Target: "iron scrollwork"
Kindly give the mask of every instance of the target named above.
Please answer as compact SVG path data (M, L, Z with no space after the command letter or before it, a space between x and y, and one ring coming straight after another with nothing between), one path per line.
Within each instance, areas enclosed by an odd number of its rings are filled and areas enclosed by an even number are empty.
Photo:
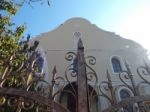
M149 78L148 76L150 75L150 70L149 66L145 63L145 66L141 66L137 68L137 72L138 76L142 79L144 83L150 84L150 81L148 80ZM147 79L147 78L148 78L148 79Z
M89 102L93 102L91 101L93 100L97 97L95 93L94 93L97 87L98 82L98 78L97 74L93 68L91 66L95 65L96 63L96 58L93 56L88 56L85 58L86 60L85 64L86 62L86 73L88 84L89 85L90 85L92 84L91 88L92 86L92 90L89 90L89 86L88 88L89 100Z
M15 52L8 58L2 59L0 59L0 65L3 70L1 70L0 77L0 108L3 110L8 109L14 111L20 112L24 110L28 112L29 111L36 111L36 108L42 103L35 101L39 99L34 99L37 93L43 93L42 89L44 88L42 87L40 87L41 82L42 82L45 84L43 85L48 84L49 89L51 86L49 83L44 80L44 75L43 73L39 73L38 68L37 62L39 58L39 53L38 51L30 50L30 53L24 51L24 54L24 55L28 57L21 60L20 57L22 57L19 52L23 52L23 51ZM40 94L42 95L40 96L44 98L47 96L42 96L45 94ZM48 103L44 105L47 107L50 105ZM43 109L46 111L47 109L44 107ZM30 46L33 47L34 47L35 50L35 46ZM36 44L37 46L37 42L35 42ZM37 88L38 86L38 90Z

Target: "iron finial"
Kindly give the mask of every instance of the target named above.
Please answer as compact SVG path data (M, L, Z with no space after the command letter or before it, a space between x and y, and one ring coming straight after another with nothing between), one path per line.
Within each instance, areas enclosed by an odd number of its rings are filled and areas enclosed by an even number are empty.
M84 49L83 43L81 39L82 38L79 38L78 45L78 49Z

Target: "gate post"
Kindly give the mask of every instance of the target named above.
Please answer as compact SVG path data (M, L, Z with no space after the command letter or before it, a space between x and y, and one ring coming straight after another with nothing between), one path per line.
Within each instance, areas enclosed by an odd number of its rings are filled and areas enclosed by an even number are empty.
M87 82L86 69L86 65L84 55L84 49L83 44L81 39L79 39L78 44L78 48L77 55L78 63L77 76L77 80L78 94L77 99L78 97L77 102L77 112L89 112L89 108L88 97L88 90L87 85L88 87Z

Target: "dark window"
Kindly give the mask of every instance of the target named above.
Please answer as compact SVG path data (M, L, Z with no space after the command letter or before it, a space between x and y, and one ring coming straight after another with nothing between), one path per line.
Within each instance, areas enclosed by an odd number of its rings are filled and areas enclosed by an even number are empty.
M73 73L77 73L78 65L77 66L78 62L77 64L77 59L76 57L73 61L73 65L72 63L73 67Z
M130 92L124 89L123 88L120 92L120 96L121 100L131 97L130 93L128 93ZM133 105L130 105L128 106L122 109L124 109L124 112L133 112Z
M70 83L72 84L69 84L65 87L63 92L61 94L60 99L60 103L63 104L65 102L68 104L66 105L67 107L70 111L71 112L76 112L77 110L75 109L77 109L76 105L77 101L76 103L76 97L75 99L74 94L76 94L77 90L77 85L74 83ZM65 92L65 91L69 91L70 92ZM62 98L65 97L65 99Z
M121 65L119 60L116 58L112 58L111 62L112 60L112 64L114 72L116 72L117 73L122 71Z
M43 72L42 71L44 64L44 59L41 57L39 57L37 61L38 69L39 67L39 72Z
M124 99L130 97L130 94L127 90L123 89L120 91L120 95L121 99Z
M61 93L59 101L62 105L65 101L66 102L66 106L70 111L71 112L77 112L77 107L76 103L77 105L77 100L75 96L74 97L75 93L77 96L78 91L78 87L76 83L75 82L71 83L65 86L64 91ZM89 108L92 110L94 109L95 111L93 112L98 112L98 97L96 97L97 95L95 90L90 86L88 86L88 90L91 92L89 93L90 95L92 91L93 96L95 96L92 100L92 106ZM90 112L92 112L91 110ZM67 91L69 92L66 92Z

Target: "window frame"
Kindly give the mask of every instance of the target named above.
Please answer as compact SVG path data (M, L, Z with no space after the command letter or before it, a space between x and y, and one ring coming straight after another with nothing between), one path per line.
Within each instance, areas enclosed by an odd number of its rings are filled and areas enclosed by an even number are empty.
M114 55L110 57L110 64L112 72L112 74L119 74L121 72L115 72L113 67L112 60L114 58L116 58L120 63L120 64L122 71L123 71L127 70L124 68L126 68L123 61L121 57L117 55Z
M121 90L123 90L127 91L130 95L130 97L134 97L134 95L131 89L130 89L126 87L119 87L116 92L116 94L115 92L117 102L119 102L123 100L124 99L122 99L120 94ZM136 109L134 108L138 108L138 106L136 102L134 105L133 103L133 111ZM123 108L120 109L123 111ZM137 112L139 112L138 110Z
M119 59L115 57L114 56L111 60L113 70L115 73L119 73L123 71L122 68L121 63Z

